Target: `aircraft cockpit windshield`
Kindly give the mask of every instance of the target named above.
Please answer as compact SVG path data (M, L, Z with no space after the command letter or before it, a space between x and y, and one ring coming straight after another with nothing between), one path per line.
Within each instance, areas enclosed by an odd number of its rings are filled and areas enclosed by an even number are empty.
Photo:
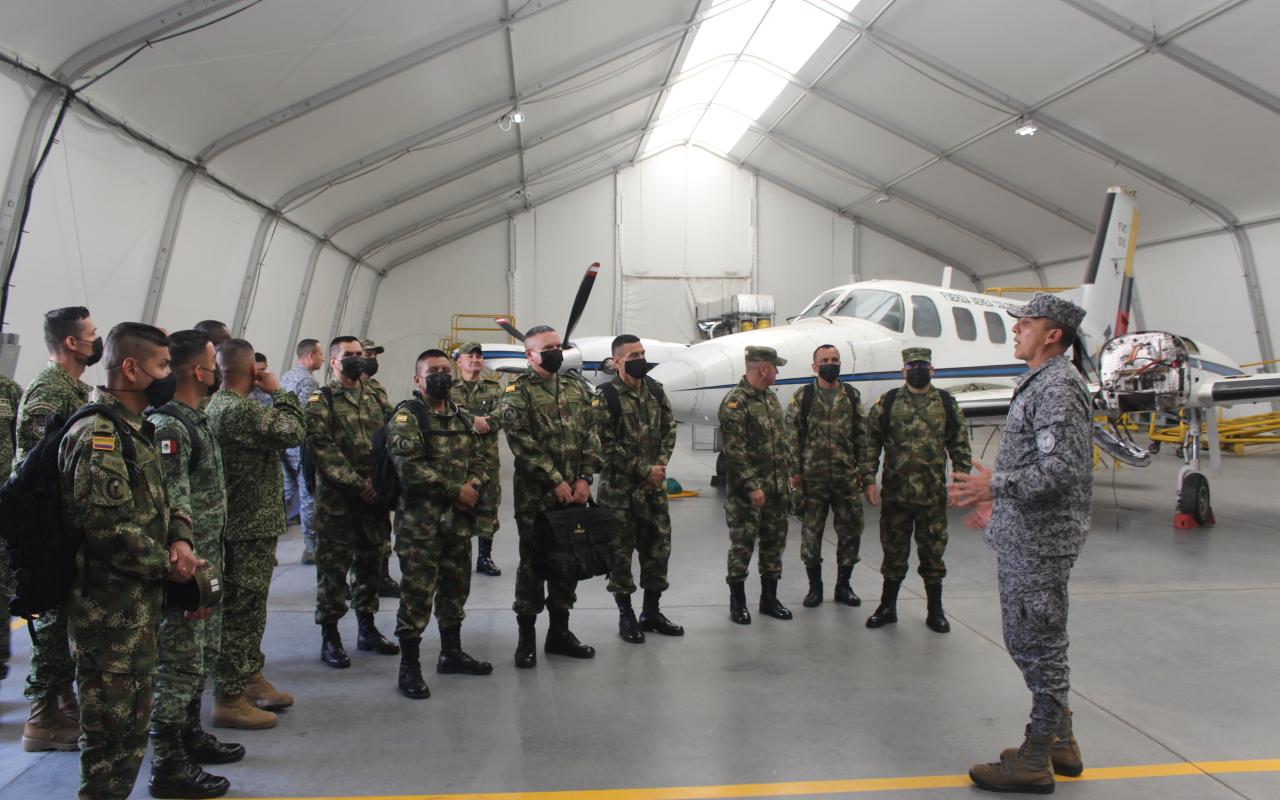
M904 304L900 295L893 292L869 289L858 289L850 292L832 312L834 316L850 317L867 320L878 324L892 331L901 333L904 329Z
M825 292L816 299L802 312L798 315L797 319L804 319L817 317L821 315L832 307L843 293L842 289L836 289Z

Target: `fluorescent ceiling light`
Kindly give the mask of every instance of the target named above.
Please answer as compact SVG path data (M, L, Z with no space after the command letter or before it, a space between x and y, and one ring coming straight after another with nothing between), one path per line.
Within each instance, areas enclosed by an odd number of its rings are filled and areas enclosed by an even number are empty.
M1035 134L1038 130L1037 126L1032 123L1027 123L1015 129L1015 133L1020 136L1030 136Z

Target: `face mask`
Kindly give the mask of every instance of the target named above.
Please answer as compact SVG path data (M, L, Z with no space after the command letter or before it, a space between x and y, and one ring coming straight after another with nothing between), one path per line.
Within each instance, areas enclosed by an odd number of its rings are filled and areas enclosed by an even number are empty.
M172 400L176 389L176 375L172 372L164 378L156 379L143 369L142 371L153 379L143 391L150 406L154 408L159 408Z
M363 374L368 377L372 377L377 373L379 366L378 359L370 358L365 359L365 365Z
M340 360L340 371L342 375L350 380L358 380L364 373L365 367L363 358L359 356L350 356Z
M91 341L91 354L87 356L79 354L84 360L84 364L86 367L95 365L100 361L103 355L104 347L103 339L99 337ZM77 340L81 342L85 342L88 340Z
M437 400L443 400L447 399L454 380L451 375L447 373L434 373L427 376L425 383L427 395L431 398Z
M911 388L922 389L929 385L931 379L930 366L909 366L906 371L906 381Z
M216 366L211 371L213 375L213 383L206 386L209 396L214 394L221 388L221 379L222 377L220 367ZM201 370L205 372L210 372L210 370L205 370L202 366Z
M838 380L840 373L840 364L822 364L818 366L818 375L823 381L832 382Z
M653 366L643 359L637 359L624 362L624 369L626 374L630 377L637 379L643 378L651 369Z
M551 373L556 373L563 364L563 350L559 348L543 351L539 354L541 359L541 368L545 371Z

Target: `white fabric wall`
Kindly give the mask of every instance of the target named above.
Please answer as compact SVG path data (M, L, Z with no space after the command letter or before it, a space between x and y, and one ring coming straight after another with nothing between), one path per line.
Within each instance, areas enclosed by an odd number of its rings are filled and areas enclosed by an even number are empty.
M255 349L267 356L270 370L279 374L291 366L293 358L282 364L279 355L294 344L287 342L308 259L313 247L313 241L290 226L281 223L269 240L252 299L244 337L254 344Z
M329 334L338 300L345 289L342 282L350 262L348 258L330 248L324 248L318 259L299 333L298 339L313 338L319 340L327 348L329 340Z

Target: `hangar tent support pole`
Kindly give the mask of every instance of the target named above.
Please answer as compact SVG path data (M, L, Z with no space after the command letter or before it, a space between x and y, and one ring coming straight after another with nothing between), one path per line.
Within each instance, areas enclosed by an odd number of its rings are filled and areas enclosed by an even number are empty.
M180 176L175 186L160 239L159 244L142 316L142 321L155 326L158 316L158 311L172 259L173 248L184 211L186 201L198 172L195 167L187 167Z
M860 221L854 220L852 224L851 267L851 282L857 282L861 281L861 259L862 227Z
M750 178L749 198L750 206L749 214L750 218L748 233L748 239L750 266L750 281L751 293L755 294L759 292L758 227L759 177L757 173L753 172Z
M324 249L324 242L317 240L312 249L303 278L288 338L286 342L286 353L280 364L292 363L296 356L296 346L300 338L302 324L310 292L314 279L319 257Z
M1244 228L1238 225L1232 225L1231 234L1240 258L1242 274L1246 289L1255 326L1255 335L1259 346L1260 360L1271 361L1276 359L1257 272L1256 261L1250 238ZM1275 372L1275 364L1266 364L1261 369L1266 372ZM1272 403L1274 409L1278 403Z
M344 317L354 276L358 267L359 263L355 258L349 260L340 288L327 341L331 341L339 335L339 330ZM329 378L329 369L326 359L326 364L324 376L326 382Z
M519 318L516 311L517 283L517 222L514 215L509 215L507 229L508 248L506 278L507 284L507 313L516 317L517 325Z
M0 268L2 273L0 285L8 285L11 278L11 267L19 233L18 226L26 205L26 186L41 151L45 133L54 110L60 99L62 92L52 85L46 85L40 88L28 109L15 148L0 207Z
M233 335L242 338L246 329L258 279L264 258L264 252L268 235L279 220L279 215L272 213L267 213L262 217L252 246L231 328Z
M621 178L621 172L616 170L613 174L614 198L614 277L615 285L613 309L614 313L613 332L615 336L624 332L624 275L622 259L623 235L623 216Z
M385 272L377 273L371 288L359 329L358 337L364 339L368 337L368 331L376 304L378 296L379 288L385 277Z

